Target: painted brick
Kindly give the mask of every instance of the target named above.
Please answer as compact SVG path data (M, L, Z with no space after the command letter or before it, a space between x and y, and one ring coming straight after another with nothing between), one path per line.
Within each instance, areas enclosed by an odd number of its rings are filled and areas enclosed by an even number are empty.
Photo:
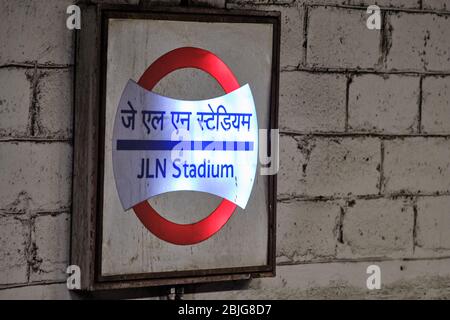
M443 196L441 197L420 197L417 201L417 219L416 240L417 252L420 249L428 253L430 252L438 254L448 254L450 250L450 196Z
M155 2L152 0L90 0L88 1L93 3L108 4L128 4L137 5L141 1L145 3L146 2Z
M348 207L344 216L342 232L343 232L343 244L340 248L339 252L339 256L348 258L369 257L386 257L407 256L411 254L413 249L413 239L414 211L411 201L403 199L372 199L368 200L357 200Z
M28 268L26 256L26 247L28 236L28 228L19 220L11 216L0 216L0 285L25 283L27 280L27 270Z
M354 77L350 85L349 94L349 129L353 131L362 132L388 133L395 134L404 134L417 132L418 126L419 104L419 77L411 77L395 75L383 76L369 74Z
M392 27L392 33L391 46L387 58L387 68L401 70L416 70L420 71L424 70L433 71L446 71L450 70L450 58L448 44L448 40L450 37L450 19L446 16L440 16L435 14L393 13L389 15L389 22Z
M291 67L297 67L301 62L303 55L303 21L304 17L303 10L298 4L286 5L257 5L237 4L229 3L226 8L233 9L248 9L268 11L277 11L281 12L281 33L280 64L282 68Z
M302 0L298 1L294 0L268 0L266 1L277 3L275 4L286 3L299 2L299 3L307 5L343 5L348 4L348 0ZM246 0L251 2L253 0ZM258 1L262 1L260 0L255 0ZM241 0L236 0L239 1Z
M343 75L329 74L317 74L302 72L282 72L280 82L280 130L307 132L343 132L345 129L346 77Z
M298 137L282 136L280 140L280 170L278 174L278 192L280 196L293 195L316 196L336 196L377 194L378 191L380 156L381 149L379 140L374 138L302 138Z
M324 4L331 5L343 5L348 4L348 1L350 0L301 0L299 1L308 5L326 5Z
M31 84L27 76L27 72L25 69L11 68L2 68L0 71L0 82L2 85L0 88L0 136L6 136L21 137L26 135L29 117L29 110L31 102L32 92Z
M19 1L13 0L2 0L2 19L0 19L0 57L0 64L31 62L59 64L68 64L72 63L72 46L73 32L66 29L66 20L68 16L65 11L69 5L73 4L73 0L50 0L46 1L30 0Z
M269 0L230 0L228 1L227 2L227 6L240 7L245 7L249 5L260 5L262 4L267 5L269 2ZM291 1L287 0L287 3L291 3L294 1ZM285 2L281 2L279 3L283 3Z
M21 142L19 143L0 143L0 188L2 191L0 194L0 208L6 209L12 211L22 211L27 209L34 210L52 210L69 207L70 203L72 159L72 150L70 145L66 143L35 143Z
M77 295L73 292L69 291L65 283L61 284L38 285L13 288L2 290L0 290L0 300L62 300L77 299Z
M72 72L69 70L49 70L41 72L39 77L37 101L39 105L39 118L40 135L54 137L67 138L71 137L72 129L72 120L73 116L72 109Z
M382 8L384 7L403 8L412 8L419 9L420 7L420 0L349 0L346 4L361 6L365 6L367 7L371 5L377 5Z
M450 77L426 77L423 79L422 90L422 132L432 134L446 134L450 133Z
M225 0L192 0L191 4L195 6L201 6L219 8L225 8L226 2Z
M182 0L147 0L148 4L147 5L151 7L152 6L176 6L180 5L181 1ZM138 0L133 0L136 1L140 1Z
M309 65L316 66L340 68L375 68L379 61L381 55L380 50L380 30L369 30L366 26L366 22L367 18L365 10L336 8L330 7L314 7L309 11L307 49L307 62Z
M255 279L246 287L235 286L235 290L227 290L216 292L202 291L192 294L185 294L185 299L328 299L360 299L364 298L381 299L421 299L450 298L450 293L448 289L450 282L450 259L442 259L438 260L417 260L363 261L353 262L313 263L294 265L278 266L276 278ZM367 290L366 283L368 275L366 272L368 265L377 264L381 270L381 290Z
M384 178L384 184L387 193L397 193L401 192L412 193L423 193L450 192L450 140L443 138L407 138L401 139L385 141Z
M70 229L70 219L69 214L65 214L39 216L35 218L35 224L33 238L36 249L34 261L36 262L31 269L30 281L57 280L65 280L67 276L65 272L68 265L70 240L69 241Z
M340 214L340 207L338 203L332 202L295 201L288 203L278 203L277 208L278 225L277 232L277 263L288 262L307 261L333 257L335 253L337 239L336 234L336 227Z
M450 0L422 0L423 2L423 8L425 9L429 9L446 10L446 11L450 10Z

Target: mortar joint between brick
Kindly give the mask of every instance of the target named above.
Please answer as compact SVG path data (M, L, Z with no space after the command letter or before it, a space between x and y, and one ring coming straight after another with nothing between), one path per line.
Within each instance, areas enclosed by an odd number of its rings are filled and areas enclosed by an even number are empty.
M0 65L0 69L14 68L21 69L35 69L37 65L38 70L39 69L56 70L70 70L75 67L74 66L73 64L42 64L35 62L31 63L11 63Z
M420 7L420 2L417 8L400 8L385 6L378 5L382 11L389 12L411 13L416 14L434 14L442 16L450 15L450 10L431 9ZM335 4L329 3L331 4L312 4L308 5L312 8L317 7L330 7L344 9L363 10L367 10L368 5L364 5L360 4L361 5L345 4Z
M413 261L419 261L446 260L450 259L450 256L435 256L413 257L399 257L377 256L368 256L370 257L352 258L338 258L318 260L305 261L283 262L278 262L276 266L283 266L306 265L316 264L339 263L350 263L373 262L379 262L400 261L404 262Z
M35 220L30 217L26 222L28 229L28 233L27 242L25 248L25 256L27 265L26 278L26 282L30 284L31 270L31 266L30 262L31 260L30 256L32 255L33 247L33 234L32 236L34 229L34 221Z
M416 197L414 197L413 204L413 218L412 241L413 241L412 245L413 255L415 252L415 250L417 246L417 223L418 209L417 202L418 198Z
M390 49L392 42L392 36L391 32L392 32L390 23L387 11L383 10L381 11L382 27L380 31L380 55L378 64L381 69L385 70L386 68L387 63L387 59Z
M377 133L375 132L371 133L365 132L352 132L354 131L346 132L304 132L293 130L280 129L280 136L288 136L293 138L298 137L323 138L331 139L336 138L379 138L385 140L385 141L398 139L419 138L435 138L450 139L450 134L419 134L415 133L401 134Z
M421 197L436 198L447 196L450 196L450 192L430 193L404 193L400 192L400 193L369 194L363 195L340 195L318 196L307 195L287 194L281 194L277 196L277 203L288 203L304 201L305 202L318 202L343 201L366 200L389 199L393 200L400 199L409 199L417 197L417 198Z
M50 137L0 137L0 143L5 142L15 143L22 142L26 142L40 144L40 143L44 144L49 143L68 143L72 145L73 143L73 139L71 138L57 137L54 138Z
M37 88L37 83L38 73L37 62L35 62L34 65L33 69L33 73L30 79L31 83L31 100L29 108L29 120L28 127L27 131L29 136L35 136L36 116L37 92L36 94Z
M62 284L66 283L66 281L60 281L62 280L56 281L42 280L44 281L35 281L27 283L10 284L4 285L0 285L0 291L3 290L11 289L22 288L27 287L27 288L35 286L45 286L49 285Z
M384 171L385 151L385 143L384 139L381 139L380 142L380 157L379 176L379 194L382 195L383 195L384 191L385 178Z
M344 237L343 232L345 213L345 208L342 206L340 206L340 211L338 219L337 232L337 239L336 252L335 254L337 255L338 246L339 242L340 244L344 244Z
M307 64L307 60L308 40L308 34L309 14L309 7L307 4L303 4L303 13L304 17L303 24L303 38L304 36L303 45L303 57L302 62L303 66L306 66Z
M40 72L37 61L36 60L33 72L32 80L32 95L29 114L30 114L29 132L28 132L31 137L38 137L42 132L40 117L39 93L39 84L40 78L45 76L48 73L44 72Z
M302 66L295 67L289 66L285 66L281 68L281 72L301 72L312 73L335 74L342 74L351 73L355 75L362 74L388 75L420 76L450 76L450 72L446 71L418 70L408 69L398 70L394 69L390 70L383 70L372 68L361 69L353 68L340 68L334 67L312 66L314 67Z
M423 96L423 76L421 75L419 79L419 88L418 107L418 121L417 126L418 126L417 130L419 134L422 133L422 118Z
M347 73L346 76L346 88L345 107L345 119L344 130L347 134L349 131L349 100L350 90L350 86L353 80L353 76L351 73Z
M37 216L36 214L32 214L29 221L30 225L30 237L27 249L27 265L28 263L27 272L27 282L31 284L31 273L39 271L40 272L44 272L39 268L42 262L42 258L39 257L37 252L38 248L36 242L36 232L35 221Z

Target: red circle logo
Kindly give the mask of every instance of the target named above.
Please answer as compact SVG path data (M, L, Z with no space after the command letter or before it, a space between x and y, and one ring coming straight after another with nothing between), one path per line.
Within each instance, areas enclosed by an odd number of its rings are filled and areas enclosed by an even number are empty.
M176 224L164 218L146 201L141 202L133 207L134 212L145 227L157 237L167 242L179 245L191 245L199 243L208 239L220 230L228 221L236 209L236 205L228 200L223 199L219 206L204 219L198 222L191 224ZM173 50L162 56L149 66L137 83L142 87L151 91L154 87L163 77L176 70L186 68L196 68L208 73L218 82L227 94L239 88L239 84L236 78L226 64L214 54L206 50L192 47L184 47Z

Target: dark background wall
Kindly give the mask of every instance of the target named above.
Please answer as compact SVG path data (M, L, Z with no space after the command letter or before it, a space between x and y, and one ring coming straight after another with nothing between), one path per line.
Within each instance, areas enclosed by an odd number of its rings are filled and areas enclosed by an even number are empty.
M450 298L450 0L387 0L379 1L349 0L253 1L195 0L182 5L282 11L281 76L280 93L281 167L278 177L277 277L229 285L206 285L190 288L183 298ZM67 291L65 284L69 253L72 161L73 73L73 32L66 29L66 9L72 0L0 0L0 298L80 298ZM378 3L382 9L382 30L369 30L366 26L366 6ZM366 267L372 264L381 266L382 289L370 291L366 288ZM179 1L146 2L146 4L180 5ZM105 2L138 4L138 0ZM163 293L150 294L165 298Z

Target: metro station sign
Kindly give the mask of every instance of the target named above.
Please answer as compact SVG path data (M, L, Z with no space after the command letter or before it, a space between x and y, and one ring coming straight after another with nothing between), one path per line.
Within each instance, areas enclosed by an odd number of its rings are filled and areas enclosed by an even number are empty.
M146 228L161 239L174 244L189 245L204 241L220 230L233 213L237 205L245 209L253 187L256 172L258 149L258 127L256 109L249 84L240 87L231 70L213 53L199 48L186 47L176 49L164 55L152 64L144 73L138 83L129 80L121 97L116 115L113 134L113 147L112 151L114 174L118 192L124 211L132 208ZM211 193L225 199L221 205L204 220L189 226L167 222L145 201L151 197L173 191L194 191ZM177 69L190 67L204 70L217 80L227 94L216 98L198 101L176 100L156 94L151 91L153 84L158 82L161 74L167 74Z
M76 74L75 146L73 230L71 264L80 266L82 290L95 290L245 279L264 276L273 276L275 271L275 233L276 175L262 175L259 151L262 143L271 143L260 139L260 129L277 129L280 22L280 13L272 12L162 8L152 9L135 6L87 5L83 9L84 24L77 37L78 43Z

